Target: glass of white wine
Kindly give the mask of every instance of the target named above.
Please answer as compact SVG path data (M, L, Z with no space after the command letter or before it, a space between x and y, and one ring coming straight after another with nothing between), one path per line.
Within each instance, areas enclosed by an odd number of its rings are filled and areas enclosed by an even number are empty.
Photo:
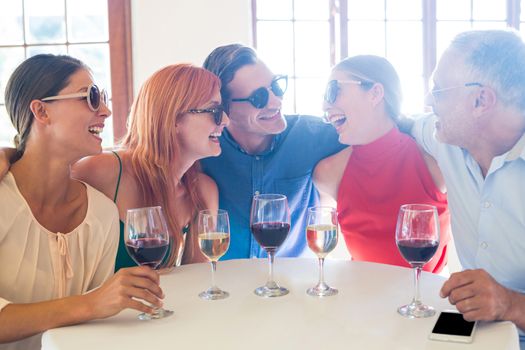
M230 234L229 219L227 211L219 209L217 210L200 210L198 217L198 242L201 252L208 258L211 263L212 273L212 286L199 294L199 297L206 300L214 300L227 298L229 293L220 289L216 286L215 279L216 265L219 258L223 256L229 248L230 238Z
M309 248L316 254L319 260L319 280L317 285L311 288L307 289L307 294L311 296L322 297L336 295L339 291L327 285L324 280L324 258L336 247L338 240L338 222L336 209L331 207L312 207L308 208L307 219L306 237Z

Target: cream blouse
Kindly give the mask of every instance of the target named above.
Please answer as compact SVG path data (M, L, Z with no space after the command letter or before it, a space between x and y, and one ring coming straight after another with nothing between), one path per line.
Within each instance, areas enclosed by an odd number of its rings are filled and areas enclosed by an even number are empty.
M42 226L34 217L29 206L17 188L14 176L9 172L0 183L0 312L8 303L26 303L43 301L73 295L82 294L100 285L113 274L119 236L119 225L117 208L112 201L86 183L88 203L87 213L82 223L69 233L51 232ZM40 334L20 341L7 344L0 344L0 349L40 349Z

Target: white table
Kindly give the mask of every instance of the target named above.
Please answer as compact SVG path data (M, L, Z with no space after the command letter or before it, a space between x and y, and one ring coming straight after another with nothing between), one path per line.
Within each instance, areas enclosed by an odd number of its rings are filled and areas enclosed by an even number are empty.
M290 289L290 294L283 297L266 299L254 295L253 289L265 283L268 270L267 261L263 259L219 261L216 279L220 287L230 292L230 298L216 301L203 301L196 295L209 286L211 275L209 264L197 264L181 267L162 277L161 284L166 295L165 305L176 313L172 316L161 320L141 321L136 319L137 312L127 310L112 318L48 331L43 335L43 350L70 349L82 350L127 349L325 349L519 349L517 328L510 322L484 323L478 328L473 344L459 344L431 341L427 339L437 316L425 319L407 319L397 314L397 307L411 300L413 291L413 274L410 269L380 264L330 260L326 262L325 270L326 282L340 290L338 295L321 299L306 295L305 290L317 282L317 261L313 259L276 259L275 276L277 282ZM439 310L452 308L448 301L440 298L438 292L445 278L423 272L421 282L421 299Z

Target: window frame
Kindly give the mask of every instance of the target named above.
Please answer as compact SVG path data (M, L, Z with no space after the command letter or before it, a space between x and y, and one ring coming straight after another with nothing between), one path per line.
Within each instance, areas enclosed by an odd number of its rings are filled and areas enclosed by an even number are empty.
M348 56L348 2L353 0L325 0L329 2L330 48L330 61L332 66ZM422 50L421 54L422 58L423 72L421 72L425 81L429 82L437 62L437 31L436 4L437 0L421 0L422 8L422 23L423 27ZM520 20L521 0L506 0L506 22L508 26L519 31L520 27ZM252 39L253 45L257 50L257 25L258 21L257 14L257 0L252 0ZM424 84L424 94L428 93L429 88L428 84ZM294 107L296 107L296 101L294 101ZM294 22L293 18L290 22Z
M115 143L126 134L126 122L130 107L133 100L133 75L131 21L131 0L107 0L108 12L108 37L110 68L110 73L112 92L111 100L112 104L113 134L113 143ZM25 51L28 47L37 46L46 46L46 44L29 44L24 40L24 44L14 45L3 45L2 48L17 47L22 47ZM71 45L67 41L66 46ZM67 6L65 2L63 6Z
M110 62L112 93L113 142L115 143L125 135L126 131L127 118L133 99L133 73L132 50L131 13L131 0L108 0L109 41L110 53Z

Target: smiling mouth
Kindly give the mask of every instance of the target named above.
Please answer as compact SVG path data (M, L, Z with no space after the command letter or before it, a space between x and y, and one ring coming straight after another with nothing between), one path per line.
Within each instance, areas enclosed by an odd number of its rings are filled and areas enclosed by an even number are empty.
M333 115L328 118L331 124L336 128L340 127L341 126L346 122L347 118L345 115Z
M270 120L274 120L280 118L280 111L277 111L275 114L271 115L260 116L256 119L266 121Z
M92 134L98 137L99 137L103 130L103 127L97 126L92 126L88 128L88 131Z
M223 134L220 132L215 132L211 134L210 133L209 139L215 142L219 142L219 137Z

